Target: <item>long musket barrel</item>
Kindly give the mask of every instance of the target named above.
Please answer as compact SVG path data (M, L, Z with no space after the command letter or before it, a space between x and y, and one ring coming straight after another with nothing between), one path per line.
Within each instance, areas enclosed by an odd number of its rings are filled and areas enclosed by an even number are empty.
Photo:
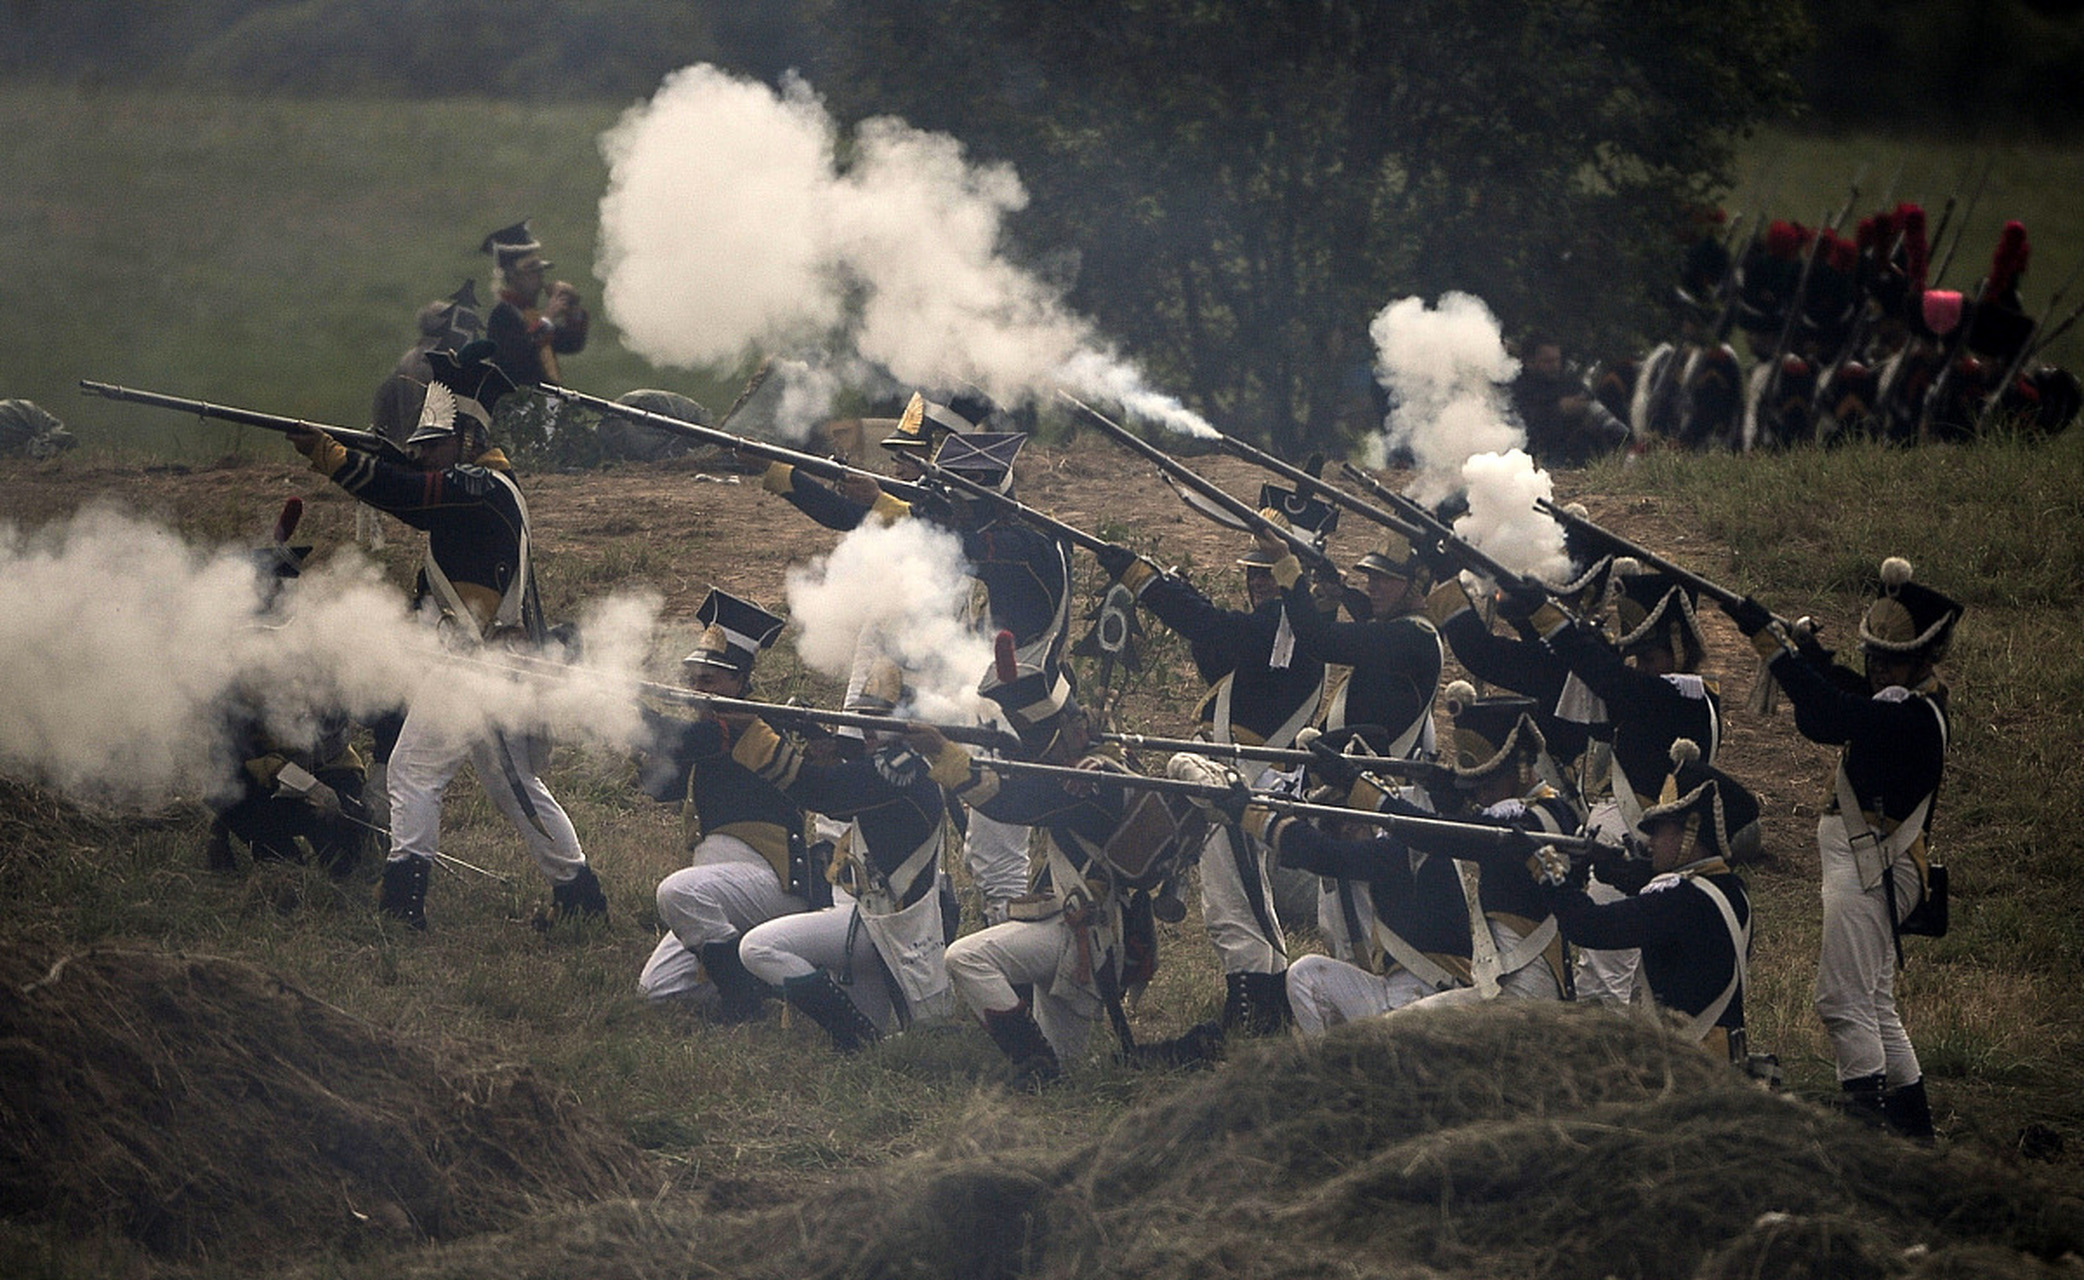
M1408 517L1421 537L1435 542L1472 572L1501 586L1515 586L1554 594L1551 589L1537 578L1510 569L1465 539L1417 502L1391 489L1350 462L1341 462L1343 474Z
M634 692L674 703L726 714L751 714L768 720L900 732L913 728L931 728L949 740L988 749L1017 751L1023 748L1018 736L990 726L948 724L723 696L514 652L504 651L474 657L441 650L440 657L446 661L463 661L499 672L547 682L581 676L627 684Z
M1123 732L1101 732L1093 736L1101 742L1117 744L1136 750L1165 751L1200 755L1215 759L1244 760L1293 765L1314 763L1320 756L1308 750L1270 747L1235 743L1216 743L1193 739L1182 739ZM1340 754L1339 758L1363 771L1395 776L1430 776L1448 771L1446 766L1426 762L1371 755Z
M1223 449L1242 460L1256 465L1288 480L1304 493L1321 497L1370 521L1414 540L1426 536L1415 524L1379 506L1368 502L1325 480L1237 438L1218 432L1218 442Z
M1244 795L1251 804L1282 813L1360 823L1416 834L1430 834L1490 844L1502 852L1512 852L1529 841L1580 853L1590 853L1601 846L1591 838L1510 827L1310 803L1277 793L1163 777L1016 760L995 759L978 761L978 766L1002 773L1039 776L1126 789L1151 790L1217 801Z
M1265 518L1256 508L1235 497L1071 394L1060 389L1057 394L1083 412L1111 438L1151 462L1167 475L1180 482L1239 522L1242 527L1254 533L1272 536L1287 546L1305 566L1333 575L1341 572L1336 563L1310 540Z
M920 464L927 475L975 499L988 503L1069 543L1095 552L1108 545L1107 540L1061 521L1019 501L1009 495L1000 493L966 477L929 462Z
M1725 605L1735 605L1744 601L1746 597L1674 562L1586 518L1570 513L1547 499L1536 499L1536 507L1569 528L1574 528L1604 542L1617 553L1633 557L1648 567L1659 570L1678 580L1691 586L1701 594ZM1774 620L1790 627L1796 625L1775 612Z
M671 416L626 405L567 388L545 384L538 389L546 395L590 408L600 413L635 420L684 437L726 448L750 456L791 465L813 476L830 481L851 475L868 478L896 497L914 502L931 496L924 488L837 461L707 426L685 422Z
M198 400L83 379L78 382L82 392L114 400L183 412L201 418L250 426L280 434L309 431L323 432L346 446L362 451L403 458L405 454L392 442L376 432L335 426Z

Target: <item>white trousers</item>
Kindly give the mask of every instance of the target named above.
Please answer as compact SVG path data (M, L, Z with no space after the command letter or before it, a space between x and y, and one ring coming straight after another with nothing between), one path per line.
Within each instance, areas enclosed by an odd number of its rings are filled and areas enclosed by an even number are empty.
M1824 918L1814 1002L1832 1044L1841 1082L1885 1073L1890 1086L1908 1085L1921 1077L1921 1067L1898 1010L1894 993L1895 951L1887 898L1883 884L1864 890L1842 822L1828 813L1819 822L1817 837L1822 869L1821 893ZM1923 892L1915 862L1906 855L1891 866L1899 917L1915 908Z
M695 992L708 985L697 954L703 945L735 939L772 918L805 910L804 901L787 893L769 862L743 841L731 836L711 834L696 845L692 865L662 879L656 890L658 918L667 931L644 967L637 985L646 996L661 998Z
M1622 1005L1648 1001L1648 990L1640 972L1640 949L1600 950L1577 948L1574 981L1578 1001ZM1621 847L1628 829L1617 802L1609 798L1594 806L1588 818L1587 831L1594 839L1617 848ZM1628 895L1594 877L1586 883L1586 895L1602 906L1623 899Z
M946 961L951 984L959 999L976 1015L1010 1010L1020 1002L1015 984L1032 986L1034 1016L1059 1061L1066 1066L1083 1056L1099 1006L1092 994L1068 988L1062 995L1053 992L1059 972L1076 943L1076 933L1061 915L1048 921L1010 921L959 938L947 948Z
M1288 993L1298 1028L1304 1035L1319 1035L1332 1026L1419 1006L1430 1007L1476 1003L1482 999L1473 987L1458 987L1436 992L1426 983L1400 969L1384 977L1348 962L1309 954L1296 960L1288 970ZM1562 992L1549 965L1538 959L1500 978L1500 999L1560 1000ZM1490 924L1494 942L1502 955L1517 945L1521 935L1508 926L1493 920Z
M855 925L855 900L835 888L833 907L812 911L801 911L772 918L748 931L739 944L740 959L752 975L777 988L789 979L808 976L820 969L828 971L857 1008L887 1036L897 1024L879 958L866 931Z
M1028 892L1030 877L1029 849L1032 827L1002 822L971 809L968 814L964 845L965 863L984 903L987 918L994 923L1002 922L1005 903Z
M529 855L550 882L561 884L569 881L587 864L570 819L537 775L526 736L507 736L515 776L509 778L504 754L493 737L461 738L440 729L433 718L408 711L389 762L386 778L391 837L390 859L433 858L438 850L443 793L467 757L495 807L521 835ZM524 793L545 830L537 831L515 792Z
M1275 909L1268 864L1271 855L1263 843L1220 821L1210 827L1200 858L1199 877L1204 924L1225 973L1281 973L1288 967L1286 940ZM1242 858L1235 852L1235 839L1244 841Z

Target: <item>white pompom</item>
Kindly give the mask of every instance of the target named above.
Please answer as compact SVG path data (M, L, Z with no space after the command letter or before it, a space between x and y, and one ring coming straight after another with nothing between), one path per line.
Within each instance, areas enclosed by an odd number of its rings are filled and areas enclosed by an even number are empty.
M1670 758L1675 768L1680 768L1698 761L1701 754L1700 746L1692 739L1681 738L1674 741L1670 750Z
M1459 716L1465 709L1476 701L1476 690L1470 682L1458 679L1450 683L1444 690L1445 705L1451 716Z
M1880 575L1883 586L1892 592L1913 579L1913 565L1908 560L1901 557L1892 556L1884 559L1880 567Z

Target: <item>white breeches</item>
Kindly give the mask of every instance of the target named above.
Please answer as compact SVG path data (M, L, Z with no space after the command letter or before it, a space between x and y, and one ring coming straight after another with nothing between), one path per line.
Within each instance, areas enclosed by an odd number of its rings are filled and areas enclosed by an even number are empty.
M1057 994L1058 977L1077 941L1074 929L1060 915L1048 921L1012 921L961 937L948 947L946 958L948 973L957 996L975 1015L1012 1009L1021 1001L1015 985L1031 986L1033 993L1033 1013L1059 1061L1067 1066L1083 1056L1100 1003L1091 993L1067 985Z
M1921 1068L1897 1007L1894 989L1895 953L1887 899L1882 884L1863 891L1855 859L1837 816L1824 815L1818 827L1823 915L1815 1003L1833 1046L1840 1081L1885 1074L1890 1086L1910 1084L1921 1077ZM1899 917L1914 909L1923 894L1915 861L1905 855L1891 867Z
M741 961L752 975L777 988L791 978L806 977L820 969L828 971L854 1004L885 1035L893 1030L896 1022L880 960L867 933L855 925L855 901L843 891L835 890L833 907L774 917L746 932L738 947Z
M1640 971L1640 951L1636 949L1598 950L1577 948L1574 981L1578 1001L1622 1005L1648 1001L1648 991ZM1617 802L1609 798L1594 806L1588 818L1587 831L1596 840L1619 848L1628 829ZM1626 895L1594 876L1586 885L1586 894L1596 903L1603 905L1622 900Z
M1281 973L1288 967L1286 940L1275 910L1268 865L1271 856L1263 843L1220 821L1209 828L1199 863L1199 877L1204 924L1225 973ZM1233 839L1242 839L1247 846L1241 858L1234 850Z
M667 930L641 974L638 987L649 997L662 998L695 990L704 983L697 952L705 945L737 938L772 918L805 910L803 900L787 893L768 860L742 841L728 835L709 835L694 850L694 864L667 876L656 888L658 919Z
M392 861L410 857L433 858L439 849L442 796L467 757L495 807L521 835L530 856L549 881L560 884L570 881L587 862L569 818L537 775L525 735L507 735L515 775L510 779L498 740L488 735L471 738L454 737L438 726L435 717L408 712L387 768L386 782L390 819ZM525 794L544 830L538 832L515 792Z
M1028 892L1030 876L1029 847L1032 828L998 821L972 809L968 815L964 846L965 862L990 917L994 905L1003 913L1003 904Z

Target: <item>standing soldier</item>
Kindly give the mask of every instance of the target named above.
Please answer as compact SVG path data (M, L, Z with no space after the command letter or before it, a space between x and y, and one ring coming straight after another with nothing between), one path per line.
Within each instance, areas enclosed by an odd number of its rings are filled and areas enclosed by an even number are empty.
M762 771L775 768L788 744L750 715L703 713L691 722L657 718L653 725L661 756L671 762L670 779L652 794L666 794L669 786L684 798L682 812L691 865L667 876L655 890L659 920L667 930L641 972L639 988L657 999L712 989L720 999L719 1020L742 1023L761 1015L767 985L747 971L738 952L743 934L766 921L805 909L808 874L803 811ZM683 664L690 687L700 693L740 699L750 696L755 659L780 634L784 620L745 600L713 588L697 612L704 629Z
M1140 604L1188 642L1197 670L1209 687L1197 710L1199 735L1212 742L1287 747L1317 715L1324 698L1324 662L1298 644L1286 597L1273 571L1288 549L1264 539L1236 562L1244 569L1248 609L1224 609L1181 576L1161 572L1149 560L1113 543L1098 552L1103 569L1135 594ZM1203 918L1224 970L1226 989L1220 1029L1255 1035L1281 1031L1291 1020L1286 981L1287 943L1275 911L1266 847L1235 822L1212 822L1199 864Z
M289 437L315 470L360 500L428 533L428 550L419 578L417 600L439 616L447 639L456 644L541 645L546 632L532 567L528 510L504 454L488 442L492 403L514 386L492 361L490 343L479 341L455 353L436 351L429 358L434 373L416 430L406 442L417 468L403 467L345 447L319 429L299 429ZM386 771L392 843L383 878L379 909L413 929L426 929L424 902L433 859L438 851L442 794L466 758L471 759L496 808L521 833L528 851L551 885L558 914L606 917L607 901L565 812L539 778L533 738L492 727L474 735L459 733L416 699L405 718Z
M518 387L561 383L559 356L579 353L586 344L590 320L576 288L562 279L546 286L545 275L555 264L544 257L526 219L488 234L480 250L494 258L498 300L486 322L486 336L497 346L497 364Z
M1881 589L1860 623L1865 677L1835 663L1812 641L1797 641L1766 609L1747 599L1729 612L1770 664L1770 670L1794 706L1797 730L1812 741L1844 746L1827 811L1818 821L1817 837L1822 866L1823 928L1815 1001L1835 1050L1838 1077L1849 1107L1911 1138L1930 1139L1934 1130L1919 1062L1897 1007L1893 983L1904 925L1933 901L1936 886L1927 841L1949 736L1948 691L1934 669L1948 649L1963 606L1913 578L1911 563L1892 556L1881 565Z

